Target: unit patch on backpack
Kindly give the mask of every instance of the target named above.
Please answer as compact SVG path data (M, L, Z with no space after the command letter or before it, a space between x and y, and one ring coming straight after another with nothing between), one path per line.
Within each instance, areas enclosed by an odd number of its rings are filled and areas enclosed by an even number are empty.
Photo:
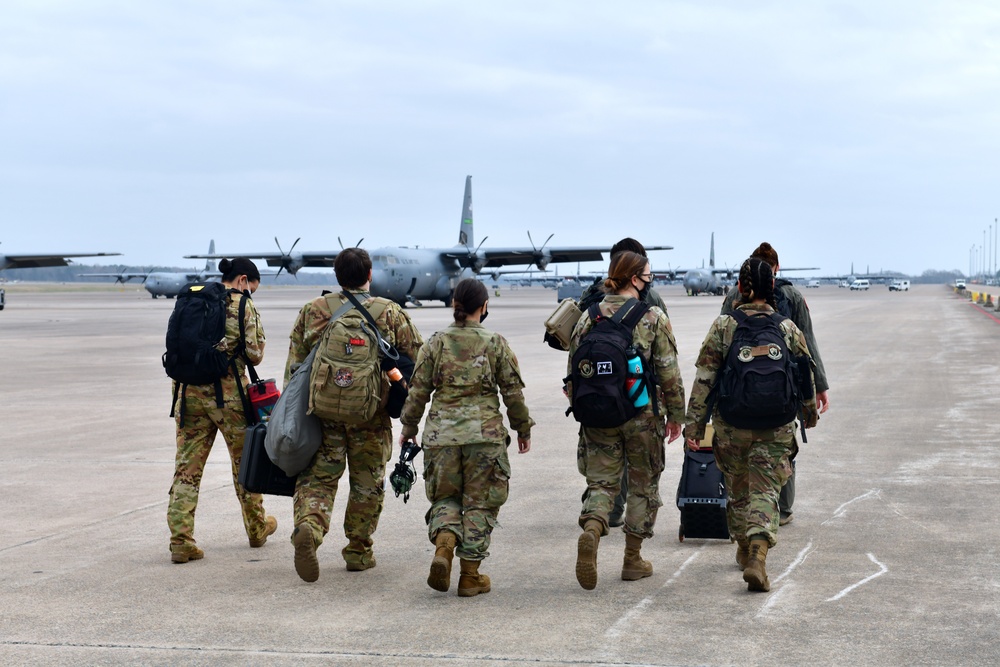
M229 369L230 357L216 347L225 339L225 327L228 304L228 289L220 281L188 284L176 298L176 302L168 323L166 338L166 351L162 357L162 363L168 376L182 384L201 385L212 384L226 375Z
M374 417L382 401L383 382L378 335L358 308L351 308L329 324L320 339L310 377L309 412L322 419L353 425L365 424ZM384 312L387 303L376 300L368 306L369 313L376 319ZM334 314L342 305L337 295L327 295L327 303Z
M780 323L786 319L778 313L761 313L749 315L737 309L731 315L738 323L718 381L718 407L723 420L738 428L757 429L775 428L793 421L800 411L801 399L798 387L797 367L788 349Z
M630 299L611 317L602 316L598 303L593 303L587 311L594 325L582 338L572 358L570 375L563 380L571 383L571 406L567 412L572 412L577 421L587 427L610 428L620 426L635 417L639 412L628 395L627 382L632 380L653 385L653 373L646 363L642 374L630 373L627 360L636 353L632 343L634 328L648 310L649 305L636 299Z

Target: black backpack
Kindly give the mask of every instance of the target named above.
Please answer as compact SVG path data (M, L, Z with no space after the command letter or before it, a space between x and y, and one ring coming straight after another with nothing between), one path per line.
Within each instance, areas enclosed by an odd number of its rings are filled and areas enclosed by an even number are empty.
M598 303L594 303L586 310L594 325L582 338L572 358L571 374L563 380L572 382L572 403L566 414L572 413L578 422L587 427L610 428L620 426L635 417L640 411L629 397L626 384L630 379L643 384L635 391L647 389L653 404L654 414L658 414L654 373L646 362L641 373L634 373L629 369L627 361L638 353L632 345L633 330L649 308L648 304L633 298L628 300L610 319L602 315Z
M235 358L245 353L243 322L247 297L241 294L239 307L240 341L232 356L216 349L217 344L224 339L229 289L220 282L211 281L187 284L178 295L168 325L166 336L166 350L161 359L167 375L177 382L174 393L170 416L174 416L173 406L177 403L178 391L184 392L186 385L215 385L217 406L221 408L224 404L221 386L221 380L235 363ZM248 404L243 392L242 382L237 382L246 413ZM182 393L181 412L182 427L184 402ZM253 381L255 375L252 365L248 363Z
M797 366L788 349L780 324L786 318L777 313L762 313L749 315L739 309L730 314L737 322L730 348L726 356L717 387L719 412L724 420L737 428L754 429L774 428L793 421L800 411L801 399L798 387Z

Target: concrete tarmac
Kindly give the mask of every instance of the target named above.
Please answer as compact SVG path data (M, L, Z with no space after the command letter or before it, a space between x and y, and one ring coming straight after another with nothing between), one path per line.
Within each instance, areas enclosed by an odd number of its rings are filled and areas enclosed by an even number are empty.
M483 571L492 577L493 592L469 599L456 597L457 563L449 593L434 592L425 584L432 553L423 517L428 505L419 482L407 504L389 492L375 541L377 568L348 573L340 556L346 475L334 508L333 528L319 551L320 581L301 582L293 568L291 499L267 496L264 505L279 521L278 532L260 549L248 548L221 436L212 452L202 486L195 534L206 558L180 566L170 563L165 515L175 452L169 383L159 362L172 301L154 300L134 288L78 289L9 285L0 323L0 358L4 367L0 415L0 664L281 665L829 665L998 664L1000 459L993 418L1000 411L999 322L942 286L916 286L908 293L891 293L881 286L860 294L830 286L806 291L831 385L831 406L799 454L795 515L768 556L771 593L748 593L728 540L679 540L674 496L682 458L681 441L668 445L656 534L642 549L656 573L639 582L620 581L624 536L617 531L600 542L597 590L583 591L573 575L583 479L576 470L577 424L563 415L566 356L542 344L542 323L557 304L554 291L537 288L505 289L490 301L488 326L505 334L520 360L529 408L536 421L530 454L511 453L512 485ZM269 341L260 375L281 378L289 331L298 309L318 288L263 287L255 297ZM679 345L686 388L694 377L694 359L722 299L685 296L678 287L662 287ZM432 305L408 310L425 337L450 322L450 309Z

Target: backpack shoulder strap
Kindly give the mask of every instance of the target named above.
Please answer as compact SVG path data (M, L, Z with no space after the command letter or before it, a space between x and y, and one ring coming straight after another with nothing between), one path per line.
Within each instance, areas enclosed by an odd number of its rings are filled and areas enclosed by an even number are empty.
M649 309L649 304L634 298L630 298L613 316L612 320L624 326L627 330L632 331L641 319Z
M381 333L373 316L355 296L346 290L340 292L364 317L369 323L378 342L381 353L393 360L398 360L399 354L392 345L385 341ZM387 304L381 303L376 303L381 309L379 315L385 310Z
M603 317L600 308L600 302L593 302L587 309L588 315L593 322L596 322Z

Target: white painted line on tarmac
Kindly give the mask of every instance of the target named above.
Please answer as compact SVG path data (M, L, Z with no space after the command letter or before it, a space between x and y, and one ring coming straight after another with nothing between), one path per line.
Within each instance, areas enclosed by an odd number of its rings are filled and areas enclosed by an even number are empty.
M830 522L841 517L848 506L858 501L873 497L880 497L881 493L881 489L872 489L865 493L844 503L836 509L832 517L823 522L821 525L825 525Z
M860 581L846 588L834 596L826 600L826 602L836 601L840 599L859 587L888 572L887 566L877 560L872 552L867 554L867 555L871 561L880 567L880 571L863 579Z
M775 578L772 582L776 584L786 577L799 565L805 560L812 547L812 541L810 540L808 544L801 550L797 556L784 572Z
M605 633L605 637L609 639L617 639L631 622L635 618L642 614L645 609L652 604L654 596L648 596L639 602L619 618ZM706 545L702 545L698 550L689 557L667 581L662 585L660 590L667 588L676 581L689 564L695 561L706 547Z
M756 615L756 618L760 618L768 614L768 613L777 603L778 599L782 596L785 591L794 588L795 584L793 580L789 582L770 595L768 597L761 609Z

